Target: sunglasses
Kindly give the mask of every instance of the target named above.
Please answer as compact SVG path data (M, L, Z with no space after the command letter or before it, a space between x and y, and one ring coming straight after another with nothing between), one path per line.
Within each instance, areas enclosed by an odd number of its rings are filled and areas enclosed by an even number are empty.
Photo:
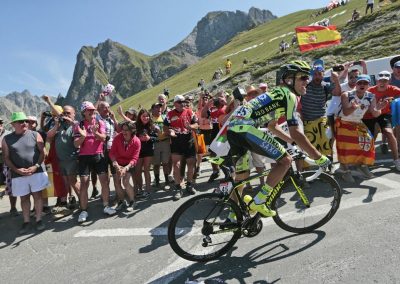
M68 115L72 113L70 112L65 112L65 111L61 114Z
M300 76L296 76L296 78L301 80L302 81L309 81L310 80L310 76L306 75L302 75Z
M381 78L390 78L391 75L389 74L378 74L378 77Z
M27 123L28 125L29 121L27 120L23 120L19 121L16 121L17 123L22 124Z
M360 85L369 85L369 82L365 81L359 81L355 84Z

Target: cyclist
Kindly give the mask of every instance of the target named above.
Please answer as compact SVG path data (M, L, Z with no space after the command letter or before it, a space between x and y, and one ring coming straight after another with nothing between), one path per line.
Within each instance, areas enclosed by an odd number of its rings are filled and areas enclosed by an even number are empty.
M300 129L296 117L296 96L303 96L306 92L306 87L309 81L311 68L305 61L292 61L280 68L282 85L273 89L268 93L264 93L251 100L246 104L237 108L229 120L227 136L230 147L229 157L239 157L243 155L249 150L256 153L276 160L276 165L271 171L267 178L266 183L253 199L249 203L250 210L257 211L264 217L276 216L276 212L265 205L266 198L271 190L281 181L292 163L292 159L283 146L272 136L257 128L268 123L268 127L275 136L280 138L289 143L295 143L309 155L316 163L319 167L326 167L330 164L330 160L326 156L321 154L309 141ZM285 116L289 127L290 136L284 133L278 126L277 121L281 116Z

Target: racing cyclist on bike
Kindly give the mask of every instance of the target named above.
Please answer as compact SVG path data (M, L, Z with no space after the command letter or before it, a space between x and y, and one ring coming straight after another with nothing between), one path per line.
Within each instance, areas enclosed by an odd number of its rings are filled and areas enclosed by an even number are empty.
M268 127L274 135L289 143L295 143L308 154L310 158L314 159L317 165L321 167L326 167L330 164L330 160L319 152L309 141L298 126L298 122L296 118L296 107L297 103L296 96L303 96L306 92L306 87L309 81L311 68L305 61L292 61L280 68L282 82L281 86L275 88L268 93L262 94L235 110L229 121L227 135L228 140L230 147L229 157L239 157L243 155L249 150L256 153L276 160L276 164L270 172L267 178L266 183L249 204L250 210L259 212L264 217L276 216L276 212L265 205L266 198L271 190L281 181L292 163L292 159L283 146L272 136L257 128L268 123ZM285 115L289 129L290 136L284 133L277 124L278 119Z

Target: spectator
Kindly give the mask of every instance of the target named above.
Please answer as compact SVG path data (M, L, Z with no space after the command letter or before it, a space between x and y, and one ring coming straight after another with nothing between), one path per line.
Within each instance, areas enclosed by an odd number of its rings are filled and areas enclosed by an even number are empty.
M373 138L369 133L367 128L362 122L363 115L368 111L375 117L381 115L381 110L388 102L380 102L377 104L374 94L367 90L370 83L370 77L367 75L359 75L356 80L356 89L342 93L341 97L342 107L339 113L339 117L336 122L336 144L339 162L340 162L344 180L348 182L355 182L348 165L356 165L359 172L366 178L371 178L375 176L369 171L368 166L373 165L375 160L375 150Z
M360 17L360 13L356 10L358 9L354 9L352 14L351 21L352 22L353 22L359 19Z
M179 200L182 196L182 191L181 184L183 180L180 173L180 162L183 156L186 160L188 169L186 189L191 195L197 193L193 187L193 181L196 153L191 131L197 128L197 118L190 109L183 108L183 103L185 99L181 94L174 97L174 109L169 112L168 113L164 121L164 131L169 133L171 140L171 153L173 168L173 172L175 184L175 191L174 200Z
M207 147L209 146L212 140L211 139L211 134L212 128L211 119L208 117L203 118L201 114L204 107L206 107L208 101L209 101L210 97L208 92L204 92L200 94L200 96L198 104L198 109L196 113L196 115L198 118L198 122L200 133L204 135L204 140ZM197 178L200 173L200 167L203 155L201 154L197 154L196 159L195 179L196 178Z
M391 67L392 67L392 72L390 80L390 84L395 86L399 88L400 88L400 58L399 61L395 62Z
M0 185L4 185L5 187L5 193L9 196L10 208L10 214L13 218L14 217L19 215L17 210L16 207L17 198L12 194L11 183L11 174L10 170L6 165L4 162L2 152L2 143L4 136L5 136L11 133L11 132L5 129L4 126L4 122L2 118L0 118Z
M140 109L136 123L137 135L141 143L141 147L139 156L139 160L137 162L135 170L135 186L138 191L137 195L139 198L148 199L151 193L151 184L150 167L154 154L154 144L157 139L158 132L154 126L152 121L150 117L150 113L144 109ZM145 192L142 191L142 170L145 178Z
M337 96L340 95L341 91L337 73L332 72L330 79L332 83L327 83L323 81L324 75L324 69L321 65L313 66L313 77L311 81L307 86L307 90L305 95L301 97L301 113L304 126L304 132L307 137L313 146L324 155L328 156L332 160L332 146L330 137L327 134L327 130L329 126L327 122L326 111L326 104L331 95Z
M121 116L124 121L131 121L135 123L137 118L137 111L132 107L130 107L124 114L123 112L121 104L117 109L118 114Z
M365 14L366 16L369 9L371 10L371 15L373 12L374 0L367 0L366 2L367 4L365 12Z
M77 179L78 171L78 159L77 161L78 150L74 145L74 125L76 124L75 117L75 109L71 106L67 105L63 107L62 117L56 119L54 127L47 132L47 139L54 139L54 143L56 152L56 156L60 173L63 179L66 191L59 196L57 195L60 199L52 211L54 213L68 214L69 212L67 205L67 196L69 192L69 204L71 209L73 209L77 203L75 196L72 195L72 189L78 197L80 196L79 191L80 185Z
M157 140L154 145L153 168L155 180L155 186L158 188L160 185L160 165L163 165L163 170L165 182L165 185L169 185L169 179L168 177L171 171L170 166L171 153L170 146L170 140L169 136L164 133L163 128L163 123L164 119L161 113L162 104L156 103L151 106L152 116L152 120L154 125L158 132Z
M296 45L298 41L297 39L297 35L295 34L294 34L291 41L292 46Z
M268 87L267 83L260 83L259 86L260 94L265 93L268 91Z
M364 116L363 121L373 135L374 137L375 131L375 125L376 123L380 126L383 136L384 134L387 138L389 146L392 152L393 162L397 171L400 171L400 160L398 154L397 142L392 130L391 115L390 105L386 104L385 108L382 109L381 113L378 117L374 117L372 113L367 112ZM400 97L400 88L390 85L389 84L391 73L388 71L381 71L378 75L377 80L378 78L377 85L372 87L367 90L374 94L376 99L378 103L385 101L389 102L395 97Z
M125 189L128 199L127 210L132 212L135 208L135 193L133 187L129 182L131 177L134 173L134 170L138 159L141 146L140 140L135 136L136 128L135 123L127 121L124 121L121 125L121 132L115 138L109 153L109 157L116 170L115 178L118 180L114 184L116 185L115 189L117 194L118 202L116 207L117 211L123 208L125 196L121 184L122 183Z
M208 101L206 107L202 111L202 118L211 118L212 127L211 136L210 140L213 141L217 135L220 129L220 117L226 116L226 100L223 91L217 93L214 99ZM210 176L208 183L212 182L219 177L219 166L215 164L212 164L213 172ZM211 156L215 156L214 152L210 151Z
M227 59L225 63L225 65L226 75L230 74L232 66L232 61L231 63L230 59Z
M36 229L40 231L45 229L45 225L41 222L43 205L42 200L42 190L48 186L49 182L47 174L43 169L41 165L44 159L44 143L42 137L36 132L28 129L26 113L20 112L12 113L11 122L15 131L3 137L2 148L4 161L11 170L12 178L12 184L13 196L21 196L21 205L24 222L19 232L20 234L24 234L28 232L30 228L30 195L32 194L34 200L34 204L36 219Z
M109 189L107 171L107 164L103 152L103 144L106 138L105 126L103 121L96 119L95 114L95 108L93 104L87 101L86 101L81 104L81 113L84 118L74 129L75 137L74 144L76 148L80 147L78 161L78 172L80 176L80 204L81 212L78 218L78 222L81 223L86 221L88 217L87 206L88 208L88 198L89 176L91 170L94 169L99 177L102 189L103 212L108 215L112 215L116 213L115 209L111 208L109 205Z
M167 96L164 94L160 94L158 97L158 101L161 105L161 114L164 118L170 110L171 109L167 107Z
M204 88L205 84L205 80L202 78L201 78L198 84L198 87Z

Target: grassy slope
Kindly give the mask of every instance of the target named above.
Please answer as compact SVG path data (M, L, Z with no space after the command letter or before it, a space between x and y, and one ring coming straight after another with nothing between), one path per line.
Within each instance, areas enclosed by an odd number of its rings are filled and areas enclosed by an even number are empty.
M363 14L365 7L365 0L352 0L346 5L333 10L314 19L309 18L316 10L306 10L297 12L277 19L246 32L243 32L235 37L226 45L204 58L202 60L156 86L141 92L125 100L121 103L124 109L132 106L136 107L140 104L145 107L149 107L156 99L157 95L162 92L163 88L168 87L173 98L174 95L186 92L196 87L200 78L204 78L208 84L215 70L220 67L224 69L225 56L255 45L259 46L244 52L229 57L233 63L231 78L239 74L249 71L254 75L260 75L266 72L277 68L279 64L275 65L271 62L267 65L268 61L284 58L285 61L295 58L303 57L297 49L293 49L289 52L278 54L278 45L282 38L277 39L269 42L270 39L293 31L296 26L308 25L312 23L346 10L345 14L337 16L330 20L332 25L337 25L339 30L344 27L344 25L351 17L352 10L356 8ZM351 41L342 45L330 48L309 52L304 55L308 58L317 58L331 54L334 54L336 49L341 52L348 53L350 58L362 52L372 53L374 50L365 50L356 53L351 51L355 41ZM384 8L399 9L399 2ZM248 59L250 63L244 69L242 63L244 58ZM283 38L285 41L290 42L292 34ZM391 30L395 27L378 27L384 29ZM356 41L366 40L364 36L355 40ZM363 17L360 21L368 20L368 17ZM371 58L372 54L369 54L363 58ZM381 57L379 54L374 57Z

